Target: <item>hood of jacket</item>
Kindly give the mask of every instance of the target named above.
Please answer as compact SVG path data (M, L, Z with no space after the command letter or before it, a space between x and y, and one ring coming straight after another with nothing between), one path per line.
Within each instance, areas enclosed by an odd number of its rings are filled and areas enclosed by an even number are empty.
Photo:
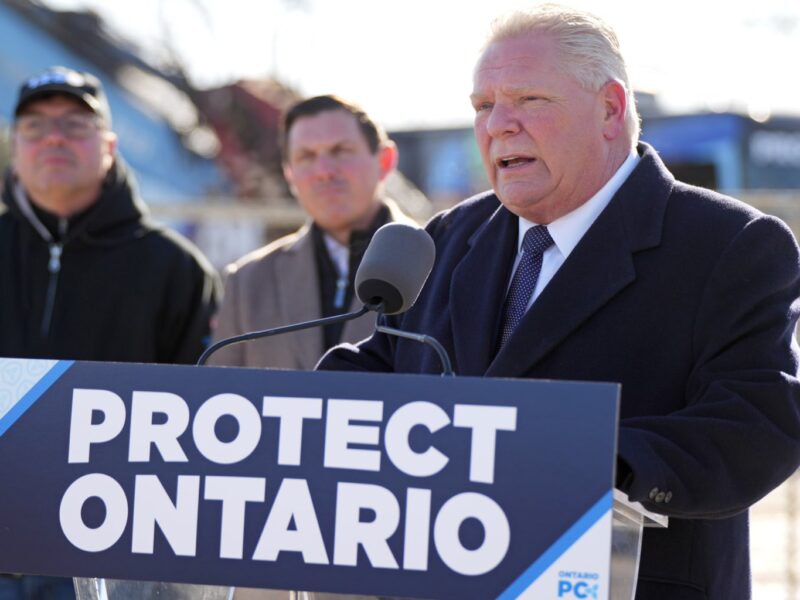
M116 155L113 165L106 176L98 198L87 210L68 218L66 232L61 241L65 244L114 245L136 239L153 229L148 219L148 209L139 197L134 177L122 159ZM52 224L58 220L56 216L40 208L33 210L29 198L10 167L5 174L3 184L2 201L9 213L41 234L40 228L33 221L40 220L52 231Z

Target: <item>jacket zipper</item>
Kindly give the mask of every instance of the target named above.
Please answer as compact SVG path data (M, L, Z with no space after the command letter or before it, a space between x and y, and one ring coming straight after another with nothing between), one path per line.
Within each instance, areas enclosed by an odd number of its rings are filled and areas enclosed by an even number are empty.
M48 337L52 321L52 318L55 306L55 300L61 266L61 259L63 248L63 243L51 242L48 245L50 258L48 264L49 277L41 328L41 336L44 338ZM59 220L59 232L62 239L66 232L68 224L68 220L63 218Z
M47 337L49 333L54 308L55 298L61 264L62 244L58 243L51 243L49 246L50 258L48 266L49 278L44 311L41 329L41 334L43 338Z

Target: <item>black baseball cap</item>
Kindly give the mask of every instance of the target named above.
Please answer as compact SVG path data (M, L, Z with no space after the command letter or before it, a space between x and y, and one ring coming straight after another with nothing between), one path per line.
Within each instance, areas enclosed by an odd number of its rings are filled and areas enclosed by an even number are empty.
M16 118L26 104L40 97L51 94L63 94L75 97L85 104L104 121L108 128L111 124L111 118L110 109L100 80L89 72L81 72L60 66L54 66L30 78L23 83L19 91L19 95L14 114Z

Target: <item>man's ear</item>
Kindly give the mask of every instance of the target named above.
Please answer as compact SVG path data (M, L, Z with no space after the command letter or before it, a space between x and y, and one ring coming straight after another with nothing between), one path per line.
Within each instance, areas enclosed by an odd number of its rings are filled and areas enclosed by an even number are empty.
M624 85L616 79L612 79L603 86L600 91L601 99L603 106L603 135L608 140L616 139L625 129L625 119L628 108L628 96Z
M382 181L396 168L398 159L398 151L394 141L388 140L377 150L379 167L379 179Z
M295 187L293 180L293 173L291 168L286 162L282 162L281 164L283 175L289 187L290 192L296 197Z
M113 162L113 158L116 154L118 143L118 136L111 130L103 132L103 141L106 145L106 150L105 159L107 162L107 168L109 168Z
M107 130L109 131L104 132L104 138L108 146L108 150L110 154L114 154L116 152L118 144L118 136L113 131Z

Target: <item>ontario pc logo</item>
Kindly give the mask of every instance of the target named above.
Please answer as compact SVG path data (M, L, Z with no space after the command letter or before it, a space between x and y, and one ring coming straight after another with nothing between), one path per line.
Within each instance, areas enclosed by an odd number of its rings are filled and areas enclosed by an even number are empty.
M589 599L594 600L598 598L600 582L599 581L600 577L598 573L592 572L560 571L558 583L558 598L574 598L582 600Z

